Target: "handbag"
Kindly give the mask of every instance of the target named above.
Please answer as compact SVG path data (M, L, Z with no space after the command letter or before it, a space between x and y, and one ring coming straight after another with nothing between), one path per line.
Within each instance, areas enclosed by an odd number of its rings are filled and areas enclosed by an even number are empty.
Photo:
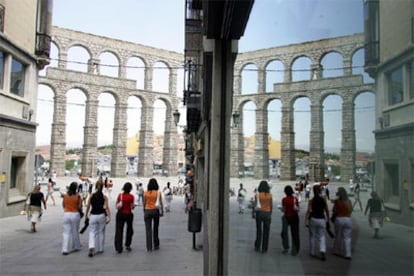
M160 194L157 190L157 197L155 205L156 208L159 209L161 208L160 203L159 196L160 198Z
M120 201L116 203L116 207L119 211L123 206L122 195L122 193L118 196L120 196Z
M261 205L259 195L259 193L257 193L256 196L256 204L255 209L256 211L260 211L261 209Z

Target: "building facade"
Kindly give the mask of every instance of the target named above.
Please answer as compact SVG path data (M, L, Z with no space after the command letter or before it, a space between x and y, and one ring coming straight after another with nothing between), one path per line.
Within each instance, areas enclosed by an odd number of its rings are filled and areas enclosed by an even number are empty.
M375 188L384 201L387 213L393 221L409 225L414 225L414 96L414 0L406 0L389 1L384 0L365 1L365 42L366 54L365 69L375 80L377 94L376 101L376 122L375 137L376 143Z
M50 39L49 31L51 25L53 0L43 0L33 1L29 0L15 1L0 0L0 7L0 94L0 217L4 217L18 214L23 206L27 192L32 188L34 176L36 125L35 121L37 97L37 78L38 70L44 67L49 61Z

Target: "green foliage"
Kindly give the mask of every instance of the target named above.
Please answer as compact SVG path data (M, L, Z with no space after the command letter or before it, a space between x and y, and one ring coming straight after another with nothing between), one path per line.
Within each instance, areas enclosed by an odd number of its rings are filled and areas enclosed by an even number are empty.
M336 153L326 153L324 154L325 160L340 160L340 155Z
M304 159L304 157L308 157L309 156L309 152L304 150L296 149L295 150L295 157L298 159Z

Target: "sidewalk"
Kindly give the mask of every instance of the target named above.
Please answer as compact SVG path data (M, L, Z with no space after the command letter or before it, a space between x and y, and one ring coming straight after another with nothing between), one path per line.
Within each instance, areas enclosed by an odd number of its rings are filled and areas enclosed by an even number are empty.
M134 210L134 233L131 252L116 253L113 244L115 228L115 198L124 182L131 179L114 179L115 184L111 202L112 221L107 227L106 233L105 252L92 258L87 257L88 231L81 235L82 250L66 256L61 255L62 229L62 210L60 198L56 192L57 205L53 207L50 200L36 233L31 233L29 223L24 216L18 216L0 219L0 275L203 275L203 252L192 250L192 233L187 232L187 216L183 210L183 197L176 196L172 203L172 212L164 215L160 222L160 250L146 253L143 214L140 206ZM381 231L382 239L372 239L373 232L369 227L367 219L358 208L353 214L354 227L353 242L353 257L351 261L339 258L330 254L333 240L327 237L328 247L327 261L323 262L309 256L307 228L303 227L304 215L307 203L301 202L300 226L301 230L301 250L299 255L294 257L281 253L281 213L276 208L272 215L271 233L268 253L264 254L255 252L253 244L255 237L255 222L251 217L251 209L246 209L246 213L239 215L236 197L230 197L229 257L228 261L229 275L414 275L414 229L388 222ZM272 190L275 207L279 204L284 186L294 182L274 182ZM241 179L249 193L248 198L259 181L251 179ZM62 189L75 178L58 178L58 186ZM161 187L165 185L167 180L175 185L176 178L164 178L158 177ZM237 191L240 179L231 179L231 185ZM369 192L364 192L360 194L364 205L369 196ZM201 235L197 235L197 245L201 245L202 241ZM337 189L334 182L331 189L333 195ZM141 179L145 186L148 179Z

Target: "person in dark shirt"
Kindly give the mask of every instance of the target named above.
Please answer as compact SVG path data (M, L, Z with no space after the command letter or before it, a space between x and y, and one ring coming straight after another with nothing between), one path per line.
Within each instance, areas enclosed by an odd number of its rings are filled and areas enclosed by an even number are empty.
M365 214L366 216L369 209L369 222L370 226L374 229L374 236L372 236L376 239L379 238L379 231L383 224L383 218L384 220L383 211L383 203L382 199L378 196L377 192L373 191L371 193L371 197L368 201L365 210Z
M44 208L46 211L47 207L46 202L44 195L41 191L40 185L35 185L32 191L28 194L26 198L26 202L29 201L29 205L27 209L27 215L31 222L31 232L36 232L36 223L40 222L41 221L42 211L41 204L43 203Z
M92 194L89 198L87 203L86 214L86 220L89 220L90 225L89 236L89 251L88 256L92 258L96 250L97 253L103 253L104 248L105 236L105 227L110 221L111 215L107 196L103 194L103 188L104 184L101 178L96 182L96 192Z

